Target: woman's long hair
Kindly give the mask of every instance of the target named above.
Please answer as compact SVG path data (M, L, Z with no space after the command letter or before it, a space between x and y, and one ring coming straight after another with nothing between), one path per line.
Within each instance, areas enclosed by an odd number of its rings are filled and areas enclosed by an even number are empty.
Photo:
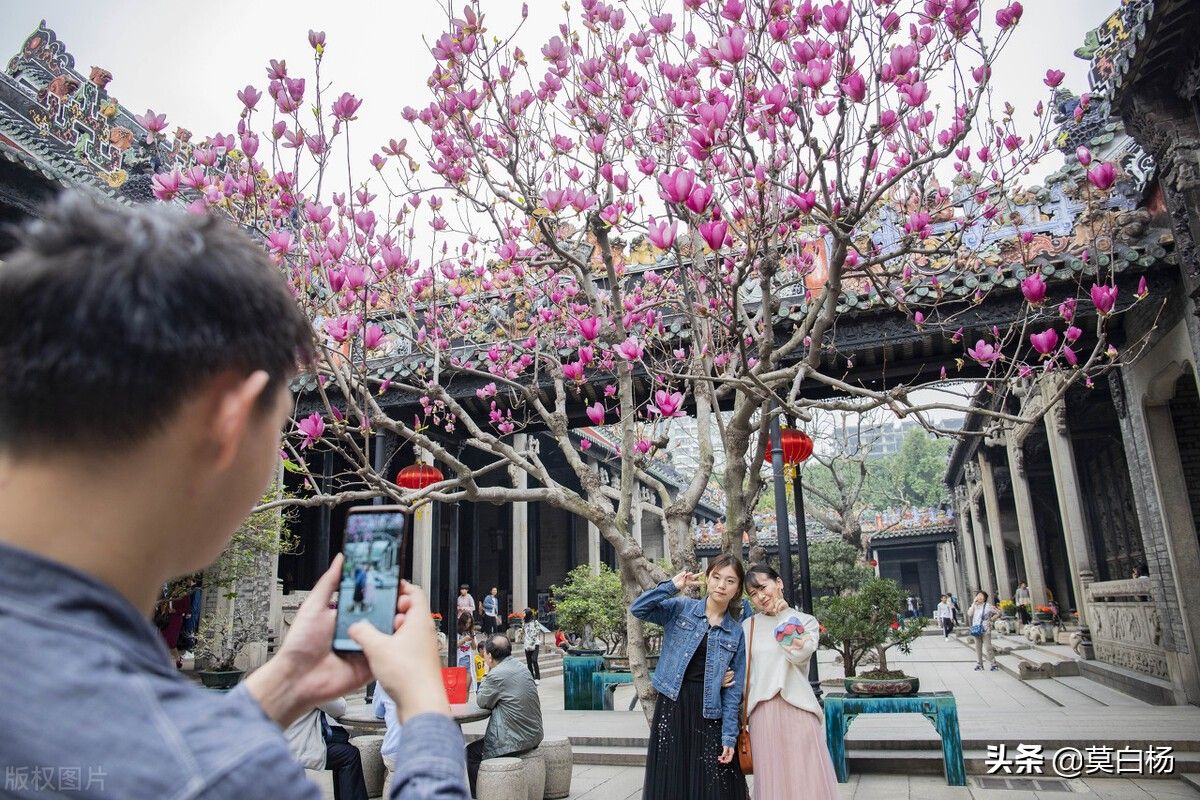
M711 561L706 571L706 577L710 576L714 571L727 567L732 567L738 579L738 588L725 611L735 619L741 619L743 610L742 596L744 592L746 575L744 567L740 559L730 554L725 553L718 556Z
M464 611L458 618L458 631L461 635L472 631L473 627L473 620L472 615Z

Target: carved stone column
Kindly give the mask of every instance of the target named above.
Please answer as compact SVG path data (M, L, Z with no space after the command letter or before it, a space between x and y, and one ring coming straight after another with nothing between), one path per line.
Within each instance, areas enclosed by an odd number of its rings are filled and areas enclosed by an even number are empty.
M981 581L975 549L975 535L972 528L970 505L965 486L961 485L955 487L955 503L964 559L968 585L966 590L973 593L981 585Z
M1075 457L1068 430L1065 403L1061 400L1049 408L1044 418L1067 553L1082 639L1080 651L1088 659L1094 659L1095 655L1087 620L1087 587L1095 578L1090 534L1083 506ZM1043 390L1047 403L1054 389L1044 385Z
M1008 456L1016 516L1018 523L1025 572L1032 601L1035 606L1046 602L1044 569L1042 564L1040 542L1036 525L1031 497L1028 486L1024 463L1022 446L1016 443L1014 436L1008 435L1006 447Z
M514 611L520 612L529 607L528 585L529 581L528 567L529 563L529 525L528 504L525 500L512 503L512 546L511 550L512 564L511 574L512 580L511 593ZM512 470L514 488L521 490L528 488L528 474L523 470ZM514 435L513 448L518 452L525 452L529 445L528 434L520 433Z
M985 590L995 596L997 583L991 561L988 557L987 540L987 530L981 512L981 490L978 489L979 471L976 462L968 462L965 467L970 481L967 486L967 500L971 521L978 583L971 591Z
M1001 522L999 498L992 461L981 451L977 457L989 532L992 549L992 561L997 583L995 601L1011 599L1014 588L1009 571Z
M413 550L413 582L423 588L427 593L432 591L433 520L433 503L426 502L414 511L412 544ZM417 459L422 463L433 464L432 454L421 451Z

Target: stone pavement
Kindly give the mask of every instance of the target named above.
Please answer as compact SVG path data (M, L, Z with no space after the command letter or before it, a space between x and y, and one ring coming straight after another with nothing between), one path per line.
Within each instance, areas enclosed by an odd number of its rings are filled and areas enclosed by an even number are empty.
M936 734L928 721L916 715L867 715L854 722L848 735L851 781L842 787L842 800L1029 800L1034 797L1060 800L1070 792L1101 800L1200 799L1193 777L1200 772L1200 708L1149 705L1083 678L1023 681L1006 672L974 672L974 652L955 639L943 640L940 635L920 637L909 656L890 650L888 663L920 678L922 691L953 691L958 701L961 733L968 758L968 787L948 787L941 776ZM547 735L571 737L576 753L572 798L583 800L623 800L640 797L648 726L642 711L585 712L563 710L562 677L545 677L539 689ZM988 744L1038 743L1048 749L1065 746L1144 747L1151 743L1175 747L1176 777L1136 778L1084 777L1037 789L1023 777L1008 776L1013 788L983 788L979 758ZM822 679L840 678L842 673L830 652L818 653ZM916 760L931 755L937 775L917 774ZM633 688L623 686L617 690L615 708L628 708ZM464 725L466 736L482 735L486 722ZM1047 760L1045 773L1054 774Z

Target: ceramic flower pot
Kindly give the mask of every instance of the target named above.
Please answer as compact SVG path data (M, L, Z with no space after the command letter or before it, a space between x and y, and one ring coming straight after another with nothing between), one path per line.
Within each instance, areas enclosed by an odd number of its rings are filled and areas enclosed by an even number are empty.
M849 694L875 696L898 696L914 694L919 690L919 678L909 676L882 678L872 677L868 674L854 677L847 677L843 679L844 687Z

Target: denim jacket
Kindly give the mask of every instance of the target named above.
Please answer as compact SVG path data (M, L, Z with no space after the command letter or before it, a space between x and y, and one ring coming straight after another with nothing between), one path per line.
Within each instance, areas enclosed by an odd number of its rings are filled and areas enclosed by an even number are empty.
M652 684L657 691L673 700L678 698L685 670L704 636L708 636L707 658L705 664L703 718L722 720L722 746L736 747L739 707L745 683L745 650L743 629L727 613L719 626L711 630L706 618L704 601L677 596L678 591L673 582L668 580L645 592L632 603L631 613L639 619L661 625L664 630L661 655L654 673ZM726 689L720 688L725 672L730 669L734 670L735 678L733 685Z

